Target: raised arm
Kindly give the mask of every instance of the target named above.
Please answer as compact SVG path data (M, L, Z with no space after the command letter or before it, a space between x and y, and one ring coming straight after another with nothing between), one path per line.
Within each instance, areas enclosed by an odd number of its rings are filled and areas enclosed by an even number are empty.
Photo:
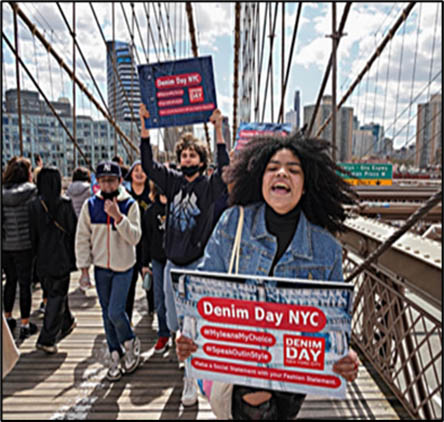
M139 107L139 115L141 123L141 143L140 147L142 168L151 180L153 180L166 194L169 199L170 195L170 191L175 181L180 181L181 178L180 174L168 168L162 164L154 160L152 150L150 143L150 134L145 125L145 119L151 117L145 105L142 102Z
M226 185L221 178L222 172L223 167L229 165L230 160L227 151L222 129L223 116L220 110L216 108L208 120L214 125L216 133L217 161L217 169L214 174L210 178L210 182L212 186L212 190L215 198L219 197L220 195L224 193L226 189Z

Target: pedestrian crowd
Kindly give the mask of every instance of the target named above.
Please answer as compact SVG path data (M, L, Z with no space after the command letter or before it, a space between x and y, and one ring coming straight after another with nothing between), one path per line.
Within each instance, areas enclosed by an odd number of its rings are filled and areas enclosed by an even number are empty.
M174 269L195 269L205 271L227 272L239 218L243 220L238 273L343 281L341 247L334 237L345 218L344 205L354 203L352 191L337 174L335 165L328 155L329 143L315 139L307 139L300 134L258 137L234 155L228 154L222 131L222 113L217 108L209 119L216 129L216 163L210 163L210 154L206 145L191 133L183 133L176 143L176 163L162 164L154 159L146 122L150 115L144 104L140 104L139 114L141 127L140 158L127 168L121 156L99 163L93 175L87 168L79 167L74 170L71 183L63 194L61 173L55 166L44 166L41 157L36 156L34 170L29 158L17 157L10 159L2 176L2 268L5 278L3 289L4 326L23 340L38 333L36 348L48 354L58 353L57 344L77 327L77 322L70 309L68 296L71 272L80 270L79 288L85 291L95 286L102 312L103 326L111 359L106 378L113 383L138 369L141 359L141 340L135 333L132 323L137 282L141 278L145 290L148 312L157 316L158 330L154 353L162 353L175 342L179 362L187 359L197 348L193 341L180 333L170 271ZM294 419L304 401L305 395L234 385L214 384L212 389L202 390L218 417L240 419ZM348 381L356 379L359 361L355 353L351 352L336 363L334 370ZM40 283L43 294L39 310L44 316L41 331L31 320L32 284ZM199 384L185 372L182 399L183 406L193 406L197 401ZM12 314L18 284L19 291L20 326ZM255 254L263 258L250 259Z

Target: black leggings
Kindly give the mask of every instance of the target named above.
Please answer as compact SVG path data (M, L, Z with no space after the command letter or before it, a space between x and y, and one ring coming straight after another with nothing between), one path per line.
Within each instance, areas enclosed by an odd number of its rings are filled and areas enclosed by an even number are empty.
M279 391L267 390L259 388L247 387L234 385L232 396L232 415L234 420L290 420L295 418L299 411L305 398L305 394L290 393ZM260 391L265 391L271 393L271 398L258 406L253 406L249 404L243 399L244 395Z
M31 288L32 266L33 257L31 249L27 250L21 251L3 251L2 256L2 263L6 277L6 282L4 288L4 313L10 313L13 309L16 295L17 285L18 283L20 287L20 313L22 319L28 319L31 311Z

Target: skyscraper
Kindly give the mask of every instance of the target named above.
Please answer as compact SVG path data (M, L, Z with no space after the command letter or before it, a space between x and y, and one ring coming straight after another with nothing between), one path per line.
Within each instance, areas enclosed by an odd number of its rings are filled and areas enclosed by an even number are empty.
M290 123L292 126L292 130L296 130L300 128L301 127L300 122L300 94L299 90L295 90L294 105L294 109L289 111L285 114L285 121L286 123Z
M141 99L138 74L135 65L131 52L129 43L118 41L107 41L107 80L108 102L108 107L112 116L117 120L122 120L129 121L133 120L138 121L138 109Z
M353 126L354 122L353 115L353 108L343 106L337 115L336 132L336 145L337 149L336 156L336 161L345 162L351 160L353 140ZM315 136L318 130L331 114L333 108L332 101L332 97L327 95L322 97L322 101L318 109L314 123L313 129L311 135ZM309 125L315 109L315 105L304 106L304 124ZM332 137L332 124L331 120L319 135L318 137L331 141Z
M418 104L416 139L416 157L415 164L417 167L424 168L431 164L442 164L442 98L441 94L434 94L429 102L422 104Z

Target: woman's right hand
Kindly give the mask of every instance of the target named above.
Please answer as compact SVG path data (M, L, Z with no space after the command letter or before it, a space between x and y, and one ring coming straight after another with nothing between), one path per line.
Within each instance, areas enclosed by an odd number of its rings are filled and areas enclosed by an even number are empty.
M145 277L146 273L148 273L152 276L153 275L152 272L149 267L142 267L141 273L142 271L142 276Z
M197 346L192 339L182 335L179 331L176 338L176 352L179 360L182 361L186 360L191 354L197 351Z

